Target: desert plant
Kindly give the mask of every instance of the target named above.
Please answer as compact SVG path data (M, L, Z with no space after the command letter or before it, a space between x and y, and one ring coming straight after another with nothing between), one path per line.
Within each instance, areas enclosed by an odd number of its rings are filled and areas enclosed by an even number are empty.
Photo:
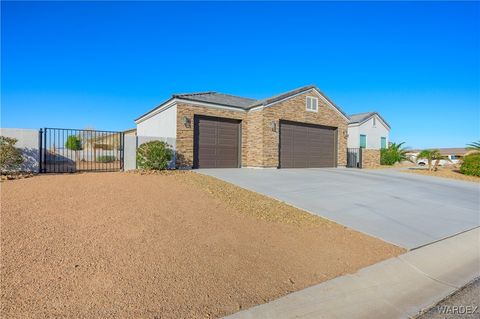
M476 141L478 142L473 142L469 144L467 144L467 149L476 151L480 151L480 141Z
M65 145L66 148L75 152L75 159L77 162L77 151L81 150L82 148L82 143L81 139L77 136L75 135L69 135L67 138Z
M402 147L404 143L405 142L403 142L398 144L394 143L391 143L388 147L388 148L381 149L380 154L380 161L381 165L393 165L398 162L407 161L411 161L409 157L406 155L408 151L404 148Z
M21 151L14 146L18 140L14 138L5 137L0 135L0 169L1 173L11 171L18 170L20 166L24 161L22 156Z
M169 163L173 156L173 152L171 149L170 145L165 142L161 141L152 141L140 145L137 151L137 164L139 168L149 170L162 170L167 168Z
M111 155L102 155L97 157L97 162L103 163L107 163L114 162L116 160L115 156Z
M438 167L440 160L445 160L450 161L450 159L446 156L442 155L438 149L425 149L420 152L417 156L417 160L423 158L427 159L428 169L430 171L434 170L435 172L438 168Z
M460 168L460 172L466 175L479 176L480 176L480 153L474 153L464 157Z

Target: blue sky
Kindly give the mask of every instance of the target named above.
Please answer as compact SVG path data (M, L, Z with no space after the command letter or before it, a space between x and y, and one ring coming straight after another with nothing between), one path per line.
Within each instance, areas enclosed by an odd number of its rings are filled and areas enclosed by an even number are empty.
M390 139L417 148L462 146L480 138L480 52L479 48L480 6L478 2L451 3L447 2L288 3L256 2L241 3L87 2L1 2L1 126L34 128L45 127L64 127L118 130L134 127L133 119L159 104L173 93L197 91L215 91L255 98L263 98L308 84L315 84L348 113L378 110L392 126Z

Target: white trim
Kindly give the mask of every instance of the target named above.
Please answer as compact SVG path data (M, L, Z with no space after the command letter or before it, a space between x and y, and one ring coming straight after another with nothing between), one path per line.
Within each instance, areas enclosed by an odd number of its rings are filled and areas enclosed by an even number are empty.
M143 116L134 121L136 122L134 123L138 124L158 114L175 105L176 104L176 100L175 99L169 102L168 104L169 100L165 102L155 109L147 113Z
M235 111L245 113L248 111L241 109L233 107L224 106L216 104L193 101L188 100L179 98L175 98L169 102L170 103L165 102L155 109L146 114L135 121L136 125L152 117L153 116L158 114L178 103L183 103L201 106L213 108L223 109L231 111Z
M342 117L348 122L349 118L345 115L336 107L325 98L319 91L314 88L313 88L306 90L293 95L289 96L278 101L273 102L269 104L263 105L261 105L257 107L251 108L249 111L273 106L274 105L303 94L313 91L320 97L325 104L334 110Z
M381 121L380 122L387 130L389 133L391 130L391 128L383 121L381 117L377 116L377 114L373 114L373 115L367 118L361 122L350 123L349 122L348 127L354 127L363 125L366 122L370 119L375 116L377 120Z
M311 112L319 113L318 112L319 107L318 98L313 96L308 96L307 94L305 101L306 111ZM308 105L308 99L315 100L316 104L316 108L315 109L311 108L309 110Z

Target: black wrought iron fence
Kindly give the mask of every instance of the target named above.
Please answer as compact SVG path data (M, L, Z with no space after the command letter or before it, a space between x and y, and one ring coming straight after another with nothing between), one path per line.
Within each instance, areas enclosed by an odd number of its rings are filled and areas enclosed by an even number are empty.
M362 168L362 148L347 148L347 167L356 168Z
M40 130L39 138L40 140L40 172L47 173L57 173L87 171L118 171L123 169L124 157L124 132L81 129L45 128Z

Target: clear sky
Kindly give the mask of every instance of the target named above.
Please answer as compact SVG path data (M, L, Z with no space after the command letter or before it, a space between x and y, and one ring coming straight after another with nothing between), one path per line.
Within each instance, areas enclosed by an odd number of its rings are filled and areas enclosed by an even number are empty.
M451 3L447 2L288 3L256 2L241 3L83 2L1 2L1 126L30 128L57 127L120 130L135 127L133 119L159 104L172 94L197 91L215 91L254 98L263 98L308 84L315 84L347 113L379 111L392 127L390 139L417 148L462 146L480 138L480 52L479 48L480 6L478 2Z

